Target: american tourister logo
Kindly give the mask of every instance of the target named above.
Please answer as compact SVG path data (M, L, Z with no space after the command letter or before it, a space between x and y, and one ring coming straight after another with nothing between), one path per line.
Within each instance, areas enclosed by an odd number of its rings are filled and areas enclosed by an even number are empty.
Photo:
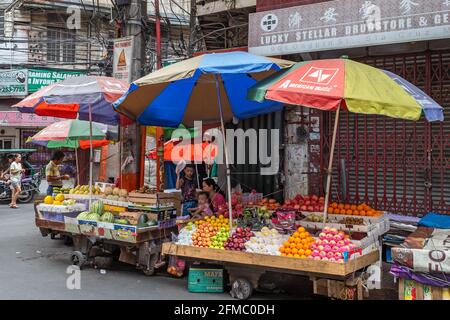
M311 67L303 76L300 80L300 82L316 84L325 85L329 85L334 78L338 73L340 69L338 68L323 68Z

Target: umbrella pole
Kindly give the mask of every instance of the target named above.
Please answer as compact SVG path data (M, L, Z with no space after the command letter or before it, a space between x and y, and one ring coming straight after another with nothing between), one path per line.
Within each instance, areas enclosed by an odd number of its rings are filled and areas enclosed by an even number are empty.
M219 83L218 75L216 74L215 73L216 91L217 89L218 104L220 113L221 127L224 146L225 154L225 160L227 180L228 205L229 217L230 232L231 232L232 226L233 217L232 215L231 192L231 181L229 164L227 144L226 143L224 120L221 99Z
M77 151L78 153L78 149L74 149L75 153L76 170L77 172L77 180L75 186L80 184L79 167L78 156Z
M92 202L92 186L93 178L92 180L93 170L93 153L92 134L92 111L91 104L89 104L89 119L90 139L90 154L89 173L89 210L90 210Z
M330 152L330 156L329 161L327 173L327 179L325 193L325 198L324 209L323 216L324 222L325 224L327 219L328 213L328 206L329 202L330 192L332 173L333 161L335 145L337 133L339 118L341 105L340 107L340 104L336 112L333 132L332 141Z

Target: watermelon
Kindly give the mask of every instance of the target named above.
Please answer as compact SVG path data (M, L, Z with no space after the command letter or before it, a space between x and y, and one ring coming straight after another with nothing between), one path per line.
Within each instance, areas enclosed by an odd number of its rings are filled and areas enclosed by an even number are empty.
M115 217L114 219L114 215L110 212L105 212L101 217L100 221L105 222L114 223Z
M91 212L91 214L90 212L87 218L87 220L94 221L100 221L101 218L99 214L95 212Z
M90 212L88 211L84 211L86 212L82 212L77 216L77 220L87 220L89 215L90 215Z
M90 212L91 211L93 213L97 213L100 217L104 212L104 206L103 201L99 200L96 201L91 204Z

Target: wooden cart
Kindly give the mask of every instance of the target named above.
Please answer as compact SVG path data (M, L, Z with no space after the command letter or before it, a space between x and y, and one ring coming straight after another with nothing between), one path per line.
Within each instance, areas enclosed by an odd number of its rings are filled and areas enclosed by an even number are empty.
M102 268L106 268L113 262L113 254L120 248L120 260L135 265L137 269L142 270L145 275L153 275L156 269L165 264L161 257L162 243L171 241L172 237L172 233L178 234L178 230L177 226L161 229L157 227L137 228L136 233L130 236L120 237L108 237L104 234L105 230L100 230L100 228L88 230L61 222L54 221L43 219L37 208L37 203L35 203L35 223L44 237L50 235L53 237L58 234L63 236L70 237L73 241L74 250L71 256L71 260L74 265L78 265L81 268L85 266L96 266ZM98 236L100 232L103 236Z
M340 298L345 289L350 287L356 291L355 298L363 300L362 274L357 272L379 261L379 251L373 251L365 255L353 259L346 263L338 263L308 259L297 259L286 257L257 254L237 251L233 251L178 245L171 243L164 243L162 247L162 254L185 258L186 260L210 263L221 265L228 271L231 288L231 296L240 299L248 299L252 294L253 289L257 288L260 277L267 271L271 271L308 276L314 282L314 294L324 294L333 298Z

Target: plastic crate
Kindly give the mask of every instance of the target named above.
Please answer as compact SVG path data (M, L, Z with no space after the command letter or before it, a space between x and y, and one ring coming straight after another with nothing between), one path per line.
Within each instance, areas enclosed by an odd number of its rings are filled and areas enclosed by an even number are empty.
M190 268L188 278L188 291L194 293L224 293L224 284L223 269Z
M171 228L172 227L176 226L176 217L175 219L160 221L156 222L158 223L157 225L159 229Z

